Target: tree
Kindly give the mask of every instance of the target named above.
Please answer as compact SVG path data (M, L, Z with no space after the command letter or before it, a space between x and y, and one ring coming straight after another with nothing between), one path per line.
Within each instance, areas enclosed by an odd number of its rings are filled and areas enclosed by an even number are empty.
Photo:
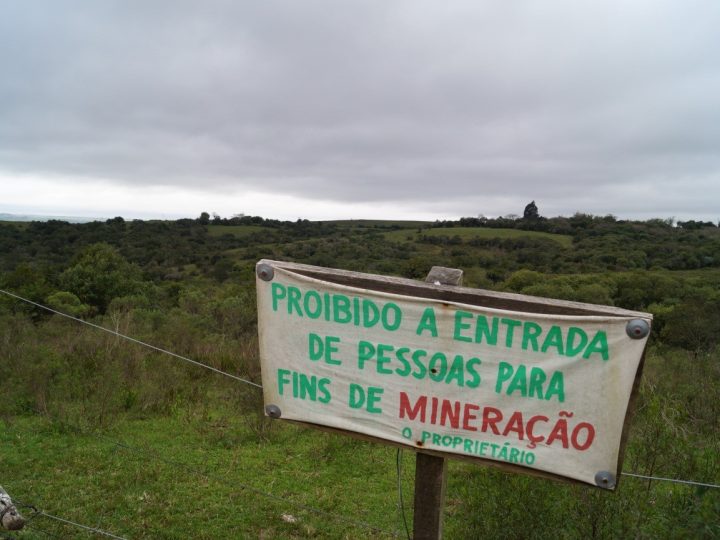
M199 218L198 217L198 222L202 225L208 225L210 221L210 215L206 212L202 212Z
M0 275L0 288L8 289L17 294L37 302L43 302L46 296L52 291L52 287L47 281L46 276L46 272L29 263L20 263L13 271L4 275Z
M704 296L697 295L684 301L665 316L665 324L661 332L661 339L668 344L689 350L696 354L702 351L710 351L720 343L720 298L711 299Z
M104 312L112 299L140 292L142 285L140 269L123 258L116 248L104 243L98 243L90 246L77 257L74 265L64 271L60 277L60 283L64 290L74 294L81 302L97 308L100 312Z
M46 301L49 306L64 313L77 317L80 317L90 312L90 307L87 305L82 303L76 295L70 292L64 291L58 291L49 296Z
M523 215L523 219L527 220L538 219L539 217L538 207L536 205L534 200L525 207Z

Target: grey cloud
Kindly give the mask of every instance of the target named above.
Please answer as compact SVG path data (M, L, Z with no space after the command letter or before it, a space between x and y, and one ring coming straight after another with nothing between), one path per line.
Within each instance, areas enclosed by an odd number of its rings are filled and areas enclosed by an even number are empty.
M720 70L715 52L720 49L720 8L716 2L606 2L589 5L575 2L390 2L101 2L46 2L2 4L0 17L0 170L108 178L124 184L188 186L229 193L241 187L340 201L397 201L429 208L448 207L448 214L506 213L528 199L546 200L547 211L643 214L648 208L665 216L687 211L710 216L720 198ZM693 199L687 186L702 183L706 193ZM652 198L637 202L638 189Z

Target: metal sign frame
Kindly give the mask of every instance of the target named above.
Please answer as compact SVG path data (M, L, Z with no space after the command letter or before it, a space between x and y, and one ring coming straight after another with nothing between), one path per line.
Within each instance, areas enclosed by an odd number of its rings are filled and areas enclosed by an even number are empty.
M533 315L565 315L598 316L613 318L634 318L627 325L626 331L631 338L645 338L650 330L651 314L608 306L537 297L441 284L439 281L428 283L402 278L319 267L295 263L261 260L256 267L258 280L273 281L276 268L329 283L363 289L369 292L389 293L442 302L451 302L484 308L498 309L525 313ZM295 420L286 420L295 423L305 425L328 432L340 433L360 439L405 448L440 457L449 457L519 473L586 485L590 484L575 479L524 466L473 456L432 450L413 443L403 444L358 432L343 430L319 424ZM616 472L621 471L630 423L643 369L645 355L643 350L635 375L623 422ZM618 480L614 475L598 473L595 478L595 485L600 488L612 490L616 487ZM266 415L273 417L281 417L281 412L266 402ZM264 358L261 338L261 365ZM259 321L259 326L265 323Z

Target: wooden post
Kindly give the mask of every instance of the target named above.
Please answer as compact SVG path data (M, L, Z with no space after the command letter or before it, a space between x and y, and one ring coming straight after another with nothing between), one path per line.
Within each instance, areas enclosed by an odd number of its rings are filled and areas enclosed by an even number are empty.
M423 453L417 451L416 458L413 533L414 540L438 540L442 538L447 463L445 458ZM447 285L458 286L462 285L463 270L434 266L424 281L440 285Z

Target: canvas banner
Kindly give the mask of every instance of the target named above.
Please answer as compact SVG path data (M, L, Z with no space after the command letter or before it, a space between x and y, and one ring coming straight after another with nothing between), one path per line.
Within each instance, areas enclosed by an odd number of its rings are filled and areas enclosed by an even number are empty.
M257 279L259 337L264 401L282 418L326 426L424 449L479 458L532 469L596 485L598 472L616 475L623 426L632 389L647 337L632 340L625 329L632 317L547 315L500 310L354 288L316 279L276 266L271 280Z

